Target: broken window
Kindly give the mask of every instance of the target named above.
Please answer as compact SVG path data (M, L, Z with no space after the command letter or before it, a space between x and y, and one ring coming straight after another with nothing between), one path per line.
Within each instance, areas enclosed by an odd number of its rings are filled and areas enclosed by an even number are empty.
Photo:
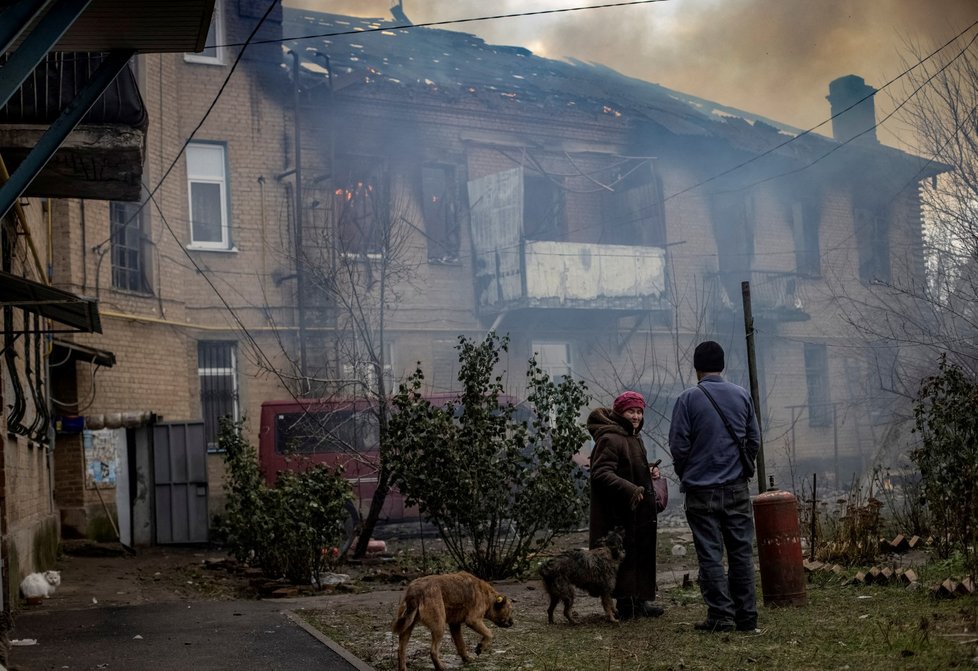
M457 213L455 171L451 165L427 165L422 167L422 181L421 188L425 231L429 263L457 264L459 259L460 231Z
M799 275L810 277L821 277L820 261L818 207L810 202L797 200L791 203L791 224L795 248L796 270Z
M142 210L138 203L111 202L109 211L110 215L110 235L112 274L112 286L116 289L144 293L151 293L151 287L148 278L148 246L143 230Z
M714 194L711 200L714 230L718 254L718 266L721 283L729 300L737 305L741 299L741 282L751 280L751 273L755 251L755 230L752 197L740 191L736 190Z
M339 248L342 253L360 255L381 255L384 251L389 213L388 193L385 166L382 159L365 157L340 158L337 185L334 194L334 208Z
M523 222L524 234L527 240L566 241L566 229L564 217L564 195L562 187L547 176L525 172L524 177Z
M644 162L637 167L628 164L617 169L611 180L614 191L603 194L603 216L600 243L616 244L663 247L666 243L664 206L660 182L652 162Z
M855 232L858 250L859 270L860 281L866 284L877 282L889 282L891 278L889 248L889 226L884 208L869 208L857 207L854 211Z
M808 398L809 424L814 427L829 426L832 422L832 410L829 391L829 375L826 345L805 343L804 348L804 357Z

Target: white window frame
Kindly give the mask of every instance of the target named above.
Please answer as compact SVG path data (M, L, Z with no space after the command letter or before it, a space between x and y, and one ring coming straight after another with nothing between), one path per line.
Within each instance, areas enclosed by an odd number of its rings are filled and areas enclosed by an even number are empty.
M204 52L196 53L189 52L184 54L185 62L213 65L225 65L225 29L222 2L218 0L214 5L214 10L205 43L205 49L209 46L213 48L214 55L208 55Z
M342 364L342 375L344 380L355 381L368 394L377 389L377 383L376 370L372 363L365 359L357 361L349 361ZM393 393L394 381L394 364L393 360L394 350L393 343L389 341L384 343L385 361L383 368L383 376L388 393ZM356 390L355 395L359 394L360 390Z
M189 143L186 149L187 187L188 205L188 220L190 231L190 249L220 250L227 250L231 249L228 209L227 162L227 150L225 144L215 143ZM199 241L195 239L194 230L193 201L193 187L195 183L219 185L221 221L221 239L217 241ZM194 157L199 156L201 152L220 152L220 169L217 173L201 169L200 165L195 165Z
M555 341L544 340L531 342L531 353L536 357L537 365L550 376L551 380L558 383L564 379L572 376L572 353L570 343L563 341ZM559 347L564 348L564 365L559 366L553 362L545 360L544 349ZM565 372L556 372L559 369Z

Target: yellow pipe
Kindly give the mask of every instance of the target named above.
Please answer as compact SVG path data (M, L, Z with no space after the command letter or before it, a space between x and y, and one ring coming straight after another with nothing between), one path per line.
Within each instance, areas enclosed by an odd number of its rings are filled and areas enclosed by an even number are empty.
M110 310L99 310L100 316L116 319L172 326L193 330L216 331L221 331L225 332L241 330L238 326L226 326L195 324L153 317L142 316L118 312ZM294 326L246 326L247 331L256 332L298 331L298 325ZM408 328L398 329L405 332L444 333L444 329L425 327L413 326ZM307 330L322 332L334 332L343 330L330 326L306 326ZM464 328L460 331L469 331Z

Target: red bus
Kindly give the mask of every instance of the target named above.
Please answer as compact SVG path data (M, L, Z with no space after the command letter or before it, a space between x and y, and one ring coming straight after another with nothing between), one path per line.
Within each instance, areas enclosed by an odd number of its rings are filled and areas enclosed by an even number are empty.
M278 473L285 470L298 471L310 465L321 464L343 468L344 477L352 484L355 502L362 518L367 515L378 480L379 448L379 430L373 402L365 399L351 400L292 399L279 401L267 401L262 403L259 442L259 461L267 484L274 484ZM380 521L393 521L419 517L418 508L405 506L403 495L393 488L387 495Z
M332 467L342 467L345 476L352 486L355 500L361 519L367 516L377 484L379 467L379 430L373 401L365 399L291 399L279 401L266 401L262 404L259 440L259 460L267 483L274 484L279 470L300 470L308 465L324 463ZM386 497L379 521L398 521L418 518L420 514L416 507L406 505L400 492L392 488ZM438 407L457 403L459 394L452 392L427 394L427 401ZM515 420L529 420L527 409L518 405ZM517 404L514 398L504 395L499 397L500 405Z

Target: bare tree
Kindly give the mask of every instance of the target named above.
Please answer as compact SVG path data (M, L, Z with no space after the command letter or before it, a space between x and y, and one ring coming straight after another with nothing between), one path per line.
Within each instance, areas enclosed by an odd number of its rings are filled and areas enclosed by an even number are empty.
M325 377L329 381L319 387L348 398L366 399L376 422L378 440L381 445L386 441L393 381L389 351L388 322L401 298L401 292L410 291L420 252L411 247L418 227L411 222L417 216L410 203L410 185L404 183L386 159L346 160L336 165L328 193L324 193L319 215L310 229L314 240L303 250L308 294L316 322L328 328L331 336L323 340ZM377 486L353 555L362 556L382 511L390 485L390 473L381 457L377 463Z
M928 283L923 289L915 287L912 293L932 306L933 326L926 334L934 352L931 368L935 367L937 352L947 351L952 361L975 374L978 370L976 295L978 295L978 138L974 131L978 116L978 57L973 38L962 38L933 58L925 61L913 71L907 89L922 87L919 95L913 96L905 109L905 120L914 130L919 140L919 152L948 167L948 171L924 186L921 192L922 202L929 219L925 233ZM908 61L923 60L924 49L910 44Z

